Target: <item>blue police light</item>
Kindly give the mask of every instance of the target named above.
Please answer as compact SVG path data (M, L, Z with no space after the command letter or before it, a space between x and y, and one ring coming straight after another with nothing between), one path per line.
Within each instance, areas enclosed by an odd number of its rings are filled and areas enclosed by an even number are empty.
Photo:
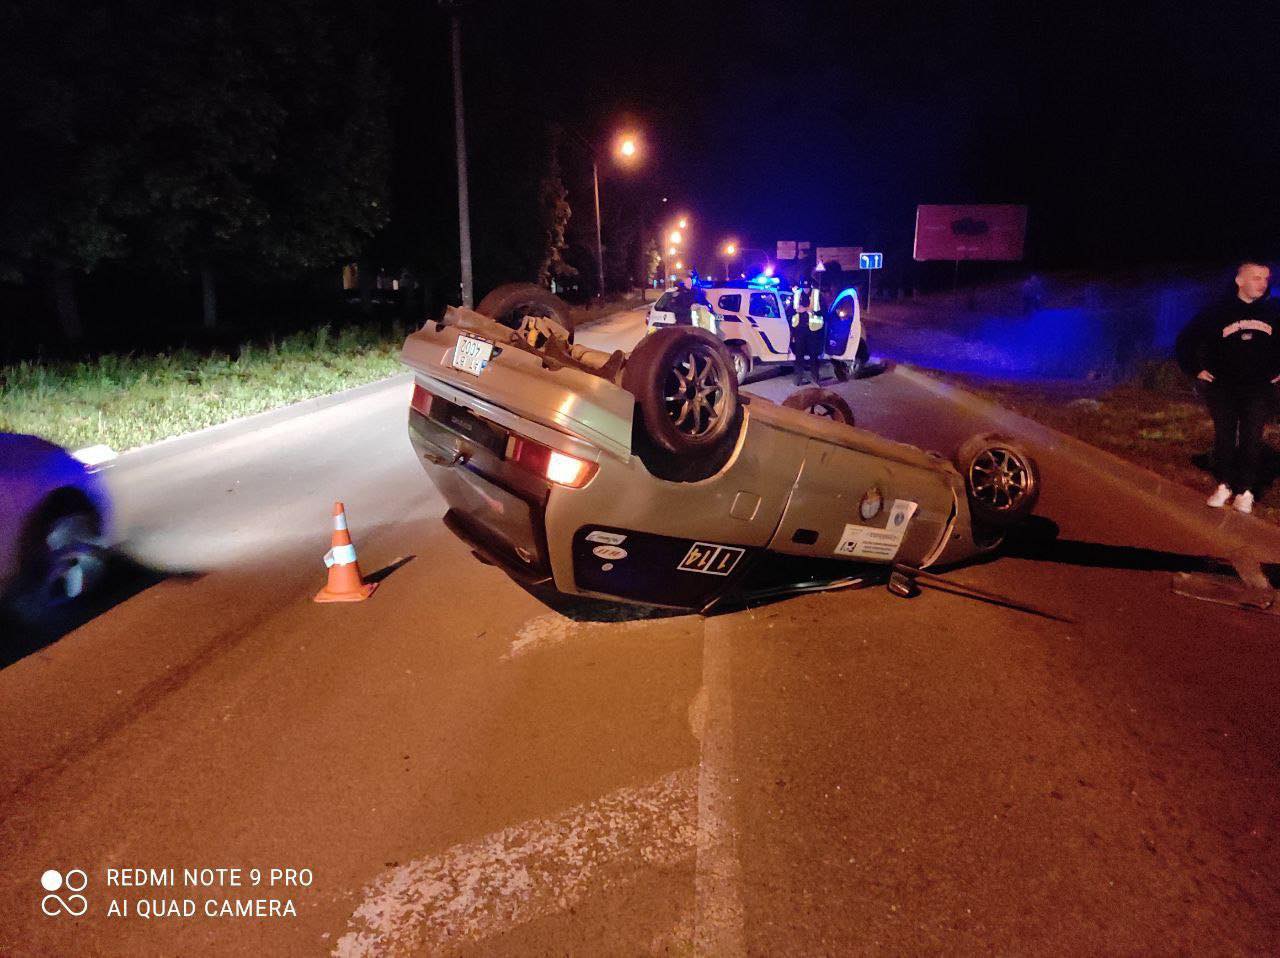
M779 278L772 275L770 271L766 271L759 274L750 281L751 286L764 287L776 287L779 282Z

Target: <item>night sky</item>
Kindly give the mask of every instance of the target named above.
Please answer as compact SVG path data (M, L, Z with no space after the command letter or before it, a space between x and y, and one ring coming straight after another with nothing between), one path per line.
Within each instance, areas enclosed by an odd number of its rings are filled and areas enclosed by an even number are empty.
M1217 262L1246 250L1275 254L1280 220L1275 178L1280 141L1280 30L1265 5L1114 3L1085 7L1039 4L836 4L752 2L735 4L687 3L475 3L465 17L468 109L476 190L500 175L502 147L519 149L518 132L539 119L561 121L599 139L631 118L645 134L647 149L643 171L605 173L605 206L661 193L695 216L700 241L731 235L758 247L786 237L886 248L894 257L909 257L915 204L923 202L1012 202L1030 205L1029 255L1045 266L1099 266L1152 262ZM426 68L437 79L448 58L442 16L433 11L422 50L442 60ZM568 178L579 225L590 216L589 175ZM435 104L447 122L447 100Z

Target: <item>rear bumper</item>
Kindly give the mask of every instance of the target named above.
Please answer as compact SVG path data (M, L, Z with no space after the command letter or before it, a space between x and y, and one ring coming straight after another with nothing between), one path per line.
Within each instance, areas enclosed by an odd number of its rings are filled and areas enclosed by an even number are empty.
M497 565L522 582L535 584L551 580L545 537L545 488L520 488L502 481L500 460L413 409L409 416L409 437L423 467L450 508L445 518L447 527L489 563Z
M513 579L531 587L551 584L554 580L548 570L525 563L510 552L507 543L495 537L465 513L451 508L443 518L444 525L483 561L500 568Z

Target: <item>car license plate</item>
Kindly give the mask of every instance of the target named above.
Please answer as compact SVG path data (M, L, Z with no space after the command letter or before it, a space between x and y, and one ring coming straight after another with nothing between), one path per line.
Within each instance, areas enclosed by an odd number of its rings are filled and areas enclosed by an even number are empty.
M456 344L452 359L453 367L477 376L482 372L490 360L494 347L493 343L464 334L460 334Z

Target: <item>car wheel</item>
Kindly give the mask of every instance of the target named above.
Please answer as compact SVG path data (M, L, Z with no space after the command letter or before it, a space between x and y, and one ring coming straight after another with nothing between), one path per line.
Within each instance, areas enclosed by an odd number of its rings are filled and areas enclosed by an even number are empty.
M745 346L738 342L729 346L733 369L738 383L743 383L751 373L753 364L751 354Z
M707 331L691 327L675 327L660 330L642 340L631 354L623 371L623 386L637 398L646 435L657 448L678 455L710 454L736 441L740 405L730 352L723 342Z
M786 407L799 410L851 426L855 425L855 419L851 408L845 399L833 391L819 387L809 387L796 391L781 404Z
M24 550L25 556L12 606L19 619L34 627L45 624L81 603L96 590L105 575L106 567L104 549L100 538L98 518L90 512L66 512L38 518L29 533Z
M851 377L850 365L847 361L839 360L832 360L833 372L837 381L842 383L848 381Z
M1029 516L1035 507L1040 488L1038 466L1024 447L1014 441L996 434L984 434L969 438L956 453L956 465L963 476L975 525L987 525L1006 528Z
M496 321L513 329L519 328L522 319L527 316L548 317L572 333L573 324L568 305L556 295L533 283L510 283L499 286L485 296L476 307L476 311Z

